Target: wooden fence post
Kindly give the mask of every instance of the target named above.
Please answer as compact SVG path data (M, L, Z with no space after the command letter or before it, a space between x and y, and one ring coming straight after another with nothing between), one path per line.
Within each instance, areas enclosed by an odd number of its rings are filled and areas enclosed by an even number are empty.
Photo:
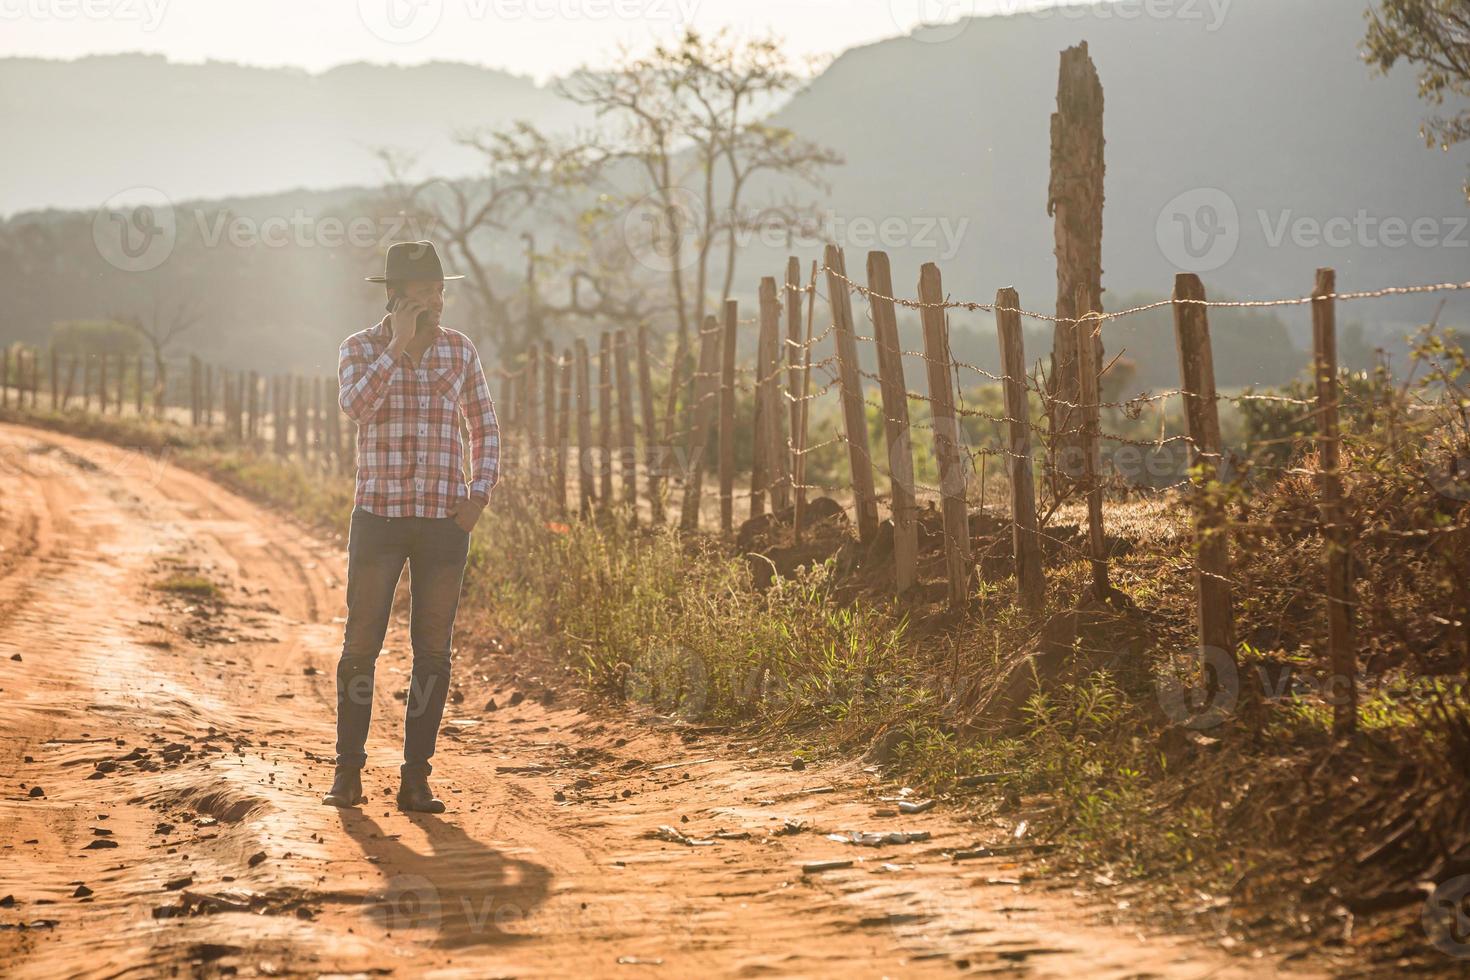
M701 340L692 415L693 421L689 434L688 453L680 526L683 530L692 531L699 527L705 449L717 398L721 343L721 326L713 315L707 317L700 333Z
M760 423L756 435L763 449L764 485L769 494L773 512L783 511L789 504L790 479L788 469L789 457L786 447L786 412L782 410L781 307L776 278L763 277L760 284L760 333L758 347L758 375L756 393L760 409Z
M573 355L571 349L564 349L560 366L560 384L558 414L555 431L557 452L553 468L552 501L557 513L563 515L567 513L566 497L567 485L567 465L570 437L571 402L573 386Z
M1018 293L1013 288L999 290L995 301L997 329L1000 351L1005 408L1009 434L1007 455L1013 529L1013 551L1017 586L1025 609L1034 613L1043 607L1045 585L1035 495L1026 363Z
M50 400L52 412L59 408L59 376L58 353L53 346L49 351Z
M592 437L590 375L589 355L585 339L578 338L575 342L578 448L579 496L580 514L585 518L591 514L596 498L592 465Z
M970 545L966 496L968 459L961 445L959 421L955 409L954 383L949 348L949 334L940 269L934 263L922 265L918 286L935 441L935 456L939 464L947 573L951 610L962 610L968 602L970 567Z
M613 485L613 409L611 337L609 331L602 331L600 335L598 361L599 440L600 446L599 471L600 504L603 510L610 510L613 505L614 490Z
M309 457L311 448L309 434L310 430L309 421L308 383L306 378L297 376L294 380L296 392L296 452L300 458L305 459Z
M125 398L126 357L120 351L117 356L118 389L115 410L117 415L122 416Z
M829 295L834 322L843 414L860 539L865 544L871 543L878 531L877 509L867 428L864 395L860 376L848 281L842 251L834 244L828 244L825 250Z
M98 415L106 415L108 403L108 355L104 352L98 356L99 373L98 378Z
M658 422L655 412L647 325L640 322L637 333L638 355L638 381L645 454L647 496L650 503L651 523L660 525L664 522L663 502L661 492L661 471L664 461L663 449L660 445Z
M200 420L200 368L198 358L194 355L190 355L189 362L190 376L189 380L190 420L191 427L198 428ZM86 380L84 376L84 406L86 402Z
M66 384L62 396L61 403L61 407L64 411L68 406L74 390L79 363L77 355L73 355L69 360L69 366Z
M1312 310L1317 412L1317 442L1319 459L1320 515L1324 530L1323 538L1327 591L1330 665L1332 673L1333 733L1340 738L1356 732L1357 694L1357 668L1352 619L1353 585L1351 564L1352 542L1342 503L1338 364L1335 328L1336 276L1333 269L1318 269L1313 296Z
M1195 518L1197 621L1201 658L1216 650L1235 661L1231 584L1229 578L1229 538L1226 518L1221 501L1211 496L1221 475L1222 447L1210 335L1204 288L1197 274L1176 275L1174 317L1186 422L1192 445L1190 455L1191 469L1199 471L1195 489ZM1217 678L1207 679L1212 690Z
M785 291L784 300L786 320L786 333L785 350L788 376L787 387L787 413L789 417L789 444L781 448L786 458L787 472L792 475L790 488L794 493L795 475L797 470L795 450L800 422L801 355L802 351L800 271L799 261L796 256L789 256L784 284Z
M259 416L259 378L257 372L251 370L248 375L247 402L247 435L253 447L260 437Z
M556 424L558 367L554 347L550 341L543 341L541 358L543 387L542 398L543 417L542 422L542 448L538 466L544 467L541 483L552 503L554 512L560 513L565 503L555 501L555 466L554 455L557 450Z
M795 490L795 499L793 515L793 540L800 543L803 534L807 494L806 478L807 468L806 464L808 441L807 435L809 415L812 359L813 355L813 325L816 301L817 263L814 259L811 266L801 382L799 420L793 436L793 479Z
M1100 477L1100 412L1098 343L1095 336L1103 322L1094 316L1098 311L1091 308L1089 287L1085 283L1078 286L1077 301L1078 315L1074 324L1079 412L1082 421L1079 442L1081 454L1083 484L1087 489L1089 544L1093 581L1093 598L1098 601L1107 601L1112 593L1109 577L1108 558L1103 519L1103 489Z
M634 399L627 333L625 329L618 329L614 335L613 345L617 391L617 405L619 432L619 444L618 453L624 489L624 499L630 511L632 524L638 523L637 496L637 457L634 416Z
M890 297L894 296L889 259L885 252L871 251L867 259L867 281L880 380L891 491L891 507L894 532L895 592L901 595L917 582L917 510L906 380L894 304Z
M0 348L0 407L8 407L9 399L11 355L10 347L7 345Z
M727 300L724 306L720 370L719 417L718 433L721 531L727 535L733 532L735 460L735 378L738 331L738 303L734 300ZM755 499L752 495L752 516L755 515Z

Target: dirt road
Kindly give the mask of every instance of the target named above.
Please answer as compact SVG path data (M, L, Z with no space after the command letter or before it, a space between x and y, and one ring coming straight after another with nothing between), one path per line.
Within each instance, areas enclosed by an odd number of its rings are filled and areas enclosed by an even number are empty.
M399 815L391 805L409 656L405 624L395 620L381 665L366 781L371 799L360 811L338 811L318 803L331 775L333 665L340 640L344 559L341 549L167 462L64 436L0 425L0 940L0 973L27 976L386 974L401 976L881 976L885 975L1260 976L1266 964L1229 958L1198 943L1111 925L1066 882L1046 881L1001 858L954 862L950 853L998 835L948 814L884 817L873 776L852 765L791 771L788 759L756 756L717 733L680 733L582 712L569 696L513 702L510 652L472 663L463 650L487 639L460 636L459 701L449 706L434 781L451 810L442 817ZM855 830L928 830L929 841L871 848L829 841L827 833ZM803 875L804 861L854 860L850 868ZM645 837L663 824L709 846Z

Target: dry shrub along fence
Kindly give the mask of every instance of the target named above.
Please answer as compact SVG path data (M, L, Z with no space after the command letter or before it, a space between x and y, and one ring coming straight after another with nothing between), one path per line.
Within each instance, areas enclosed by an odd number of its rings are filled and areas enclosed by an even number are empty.
M1320 270L1310 295L1276 301L1210 302L1197 275L1179 274L1170 300L1108 314L1078 296L1079 317L1061 317L1024 310L1014 289L1001 289L993 303L947 301L937 265L923 265L914 299L896 296L885 252L868 253L866 284L847 274L843 250L831 244L803 283L793 256L783 277L760 280L757 316L742 320L734 300L699 330L687 425L666 441L654 413L654 372L673 368L650 350L648 333L604 332L594 356L582 340L558 356L549 344L531 351L520 367L500 370L502 423L507 433L507 475L522 493L543 499L549 514L595 519L613 514L658 525L675 508L680 529L696 532L705 518L706 472L718 472L719 531L735 533L736 500L748 505L740 539L775 525L797 545L812 528L813 493L851 503L859 543L891 564L890 590L901 596L920 584L920 537L926 512L938 527L949 606L962 616L975 592L974 518L995 518L999 508L974 509L975 478L989 456L999 458L1009 489L1007 520L1015 585L1025 609L1039 611L1044 601L1043 553L1049 546L1090 564L1093 600L1119 598L1110 581L1110 544L1104 532L1104 444L1154 451L1179 443L1188 448L1188 476L1171 490L1189 489L1201 657L1236 657L1229 532L1245 528L1229 517L1218 487L1229 480L1219 418L1219 403L1269 402L1288 406L1316 431L1288 441L1317 453L1318 529L1326 544L1320 578L1329 620L1328 667L1348 688L1334 703L1334 728L1349 731L1356 717L1351 540L1341 514L1340 372L1336 352L1337 305L1345 301L1470 289L1470 283L1338 293L1333 270ZM1313 324L1313 397L1248 393L1224 397L1215 388L1209 321L1211 308L1310 306ZM1097 336L1108 322L1166 306L1172 307L1181 377L1178 389L1109 402L1101 398ZM1020 322L1029 317L1074 333L1077 401L1061 397L1038 366L1028 370ZM949 310L989 312L995 316L1002 374L997 375L950 354ZM1144 440L1103 431L1104 408L1132 415L1170 400L1182 402L1185 433ZM808 454L835 441L847 446L848 482L821 485L805 479ZM830 393L840 409L841 431L821 447L809 443L810 405ZM1048 519L1067 500L1086 504L1086 531L1079 543L1047 532ZM1003 427L1002 445L970 448L961 437L961 421L976 417ZM896 309L914 309L922 322L923 350L901 349ZM1000 388L1003 415L965 404L966 380ZM742 434L755 437L749 489L735 490L735 448ZM914 446L926 442L939 469L937 486L915 480ZM755 362L740 371L735 359L743 330L756 333ZM853 297L867 304L873 335L860 335L854 328ZM928 394L910 390L906 363L918 361L926 375ZM881 419L884 446L870 445L869 409ZM872 344L878 371L863 368L858 345ZM819 299L831 315L827 327L812 334ZM737 394L751 395L751 417L736 418ZM1454 525L1410 532L1415 537L1463 531ZM910 418L915 404L928 407L928 421ZM1039 514L1042 484L1049 486L1049 508Z
M308 377L290 374L264 376L255 371L231 370L191 356L166 363L161 372L150 357L104 352L70 354L13 344L0 353L0 407L45 408L57 413L77 408L104 416L170 419L213 434L226 444L261 449L318 463L324 468L350 473L355 466L355 427L338 409L336 377Z

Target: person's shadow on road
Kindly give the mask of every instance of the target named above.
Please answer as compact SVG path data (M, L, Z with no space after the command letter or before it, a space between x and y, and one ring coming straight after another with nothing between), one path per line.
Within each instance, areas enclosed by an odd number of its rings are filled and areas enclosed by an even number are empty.
M338 811L345 832L374 860L387 879L383 893L373 895L366 907L370 915L389 932L404 930L435 930L434 946L449 948L516 942L531 936L504 931L521 923L547 898L552 874L543 866L523 859L508 857L468 836L462 829L433 815L413 814L409 819L425 831L432 852L424 854L383 833L378 823L362 810L344 809Z

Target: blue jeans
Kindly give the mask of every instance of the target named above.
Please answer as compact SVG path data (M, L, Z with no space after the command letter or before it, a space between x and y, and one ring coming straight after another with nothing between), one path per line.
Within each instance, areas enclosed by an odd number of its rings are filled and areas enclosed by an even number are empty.
M360 768L366 763L365 742L371 718L375 664L386 633L395 589L406 561L410 569L412 665L405 721L404 769L428 773L449 687L452 635L470 537L452 518L384 518L358 507L351 514L347 592L348 612L342 651L337 668L337 766Z

